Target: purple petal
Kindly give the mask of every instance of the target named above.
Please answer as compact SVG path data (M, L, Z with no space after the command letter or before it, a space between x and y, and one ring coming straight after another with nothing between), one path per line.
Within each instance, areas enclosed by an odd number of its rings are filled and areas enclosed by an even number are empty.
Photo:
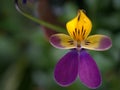
M71 51L65 55L65 56L61 58L59 62L57 64L55 68L54 75L56 82L61 86L68 86L73 83L73 80L74 82L78 74L78 54L76 50L73 50Z
M88 87L94 89L100 86L101 82L101 76L98 68L95 62L91 56L84 50L83 49L80 53L79 58L80 56L79 65L79 71L78 71L81 82Z

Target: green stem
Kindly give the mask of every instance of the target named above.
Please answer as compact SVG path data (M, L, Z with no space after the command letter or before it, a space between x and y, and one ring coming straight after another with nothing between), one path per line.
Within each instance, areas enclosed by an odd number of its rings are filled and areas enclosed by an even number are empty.
M39 24L46 27L56 31L59 32L66 32L66 30L64 28L57 26L54 25L46 22L40 19L36 18L32 16L27 13L26 13L22 10L20 8L18 2L18 0L15 1L16 8L22 15L26 17Z
M66 30L64 28L57 26L54 25L46 22L42 20L35 18L34 17L29 15L25 13L21 13L26 17L39 24L46 27L59 32L65 32Z

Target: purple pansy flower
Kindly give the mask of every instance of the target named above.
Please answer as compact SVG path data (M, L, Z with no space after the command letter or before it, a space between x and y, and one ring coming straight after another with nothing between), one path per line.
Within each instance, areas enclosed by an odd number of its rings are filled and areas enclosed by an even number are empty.
M92 26L92 24L90 20L85 14L83 10L79 10L79 11L76 17L69 21L66 25L69 35L63 34L55 34L51 36L50 41L50 42L54 47L62 49L72 49L67 54L60 59L55 68L54 75L56 82L61 86L67 86L71 85L76 79L78 75L80 79L83 84L88 87L94 89L100 86L101 84L101 76L98 68L95 61L93 59L90 55L86 50L87 49L101 51L109 49L112 45L111 39L107 36L103 35L98 35L100 34L88 36L91 30Z

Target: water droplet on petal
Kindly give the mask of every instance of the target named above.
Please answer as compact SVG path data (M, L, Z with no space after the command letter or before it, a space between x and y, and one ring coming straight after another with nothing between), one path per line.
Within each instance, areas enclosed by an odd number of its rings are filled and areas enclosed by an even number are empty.
M87 22L85 17L84 20L85 24Z

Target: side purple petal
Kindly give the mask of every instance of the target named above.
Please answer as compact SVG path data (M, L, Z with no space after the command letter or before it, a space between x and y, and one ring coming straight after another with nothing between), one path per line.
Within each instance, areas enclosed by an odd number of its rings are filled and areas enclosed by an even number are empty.
M50 37L50 41L51 45L52 45L57 48L63 48L65 47L61 45L61 38L57 35L59 34L55 34Z
M111 41L110 37L103 35L94 35L90 36L85 40L86 41L81 43L82 48L93 50L101 51L108 50L112 45L112 39Z
M55 68L54 75L54 77L57 83L61 86L68 86L74 82L75 81L78 74L78 54L76 50L73 50L69 52L64 56L63 56L57 64Z
M101 76L98 68L95 61L93 59L85 50L81 50L79 57L80 61L79 59L79 69L78 74L79 72L79 77L82 83L88 87L94 89L100 86L101 84L101 80L102 82L101 77Z
M62 49L71 49L76 48L76 46L73 39L69 36L65 34L55 34L51 36L49 42L50 40L51 45L52 45L57 48Z
M101 50L105 50L109 49L112 45L112 41L109 37L105 36L107 37L102 38L100 42L100 44L98 48Z

